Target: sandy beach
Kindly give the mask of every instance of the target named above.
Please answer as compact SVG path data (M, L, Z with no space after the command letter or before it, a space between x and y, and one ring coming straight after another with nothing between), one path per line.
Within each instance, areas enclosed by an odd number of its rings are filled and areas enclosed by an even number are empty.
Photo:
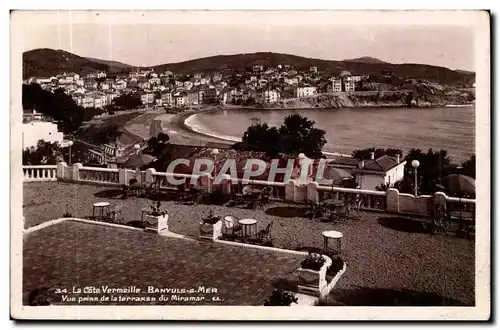
M207 107L200 109L193 109L177 114L167 114L162 110L152 110L141 115L126 123L123 128L126 136L123 142L130 144L138 142L156 135L161 132L168 134L171 142L177 144L203 146L209 143L233 144L234 142L213 137L200 133L195 132L185 125L185 120L191 116L198 113L208 111L213 111L219 109L218 107Z

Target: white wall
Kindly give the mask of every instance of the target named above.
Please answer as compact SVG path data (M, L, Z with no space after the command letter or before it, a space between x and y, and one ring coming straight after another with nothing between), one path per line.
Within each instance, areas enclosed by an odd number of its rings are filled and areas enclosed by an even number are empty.
M57 142L62 146L63 138L63 132L58 132L56 123L46 122L39 122L36 121L32 122L23 124L23 149L32 147L37 145L38 140L42 140L53 143Z
M388 171L384 179L384 183L388 185L394 185L394 183L404 178L404 167L406 163L407 162L402 162L397 166Z
M383 175L379 175L367 173L361 173L356 176L356 181L361 190L377 190L375 189L377 186L381 186L384 182L384 178L385 179Z

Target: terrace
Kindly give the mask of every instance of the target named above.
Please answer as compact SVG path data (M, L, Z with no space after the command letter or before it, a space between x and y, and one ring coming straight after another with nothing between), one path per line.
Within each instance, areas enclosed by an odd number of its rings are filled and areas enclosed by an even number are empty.
M325 194L353 194L352 189L321 187L291 188L285 184L253 181L244 183L275 186L272 203L264 209L248 209L203 203L187 205L169 197L177 191L162 181L162 205L169 211L168 230L192 239L165 237L119 229L96 229L96 225L65 223L43 229L28 236L25 242L24 267L36 265L38 272L45 275L38 279L25 277L25 293L48 278L52 281L75 281L71 274L80 274L78 280L90 283L101 276L111 283L118 285L131 285L127 277L138 278L142 269L144 274L139 283L163 286L178 283L189 286L198 273L205 282L205 286L230 288L224 294L224 301L229 304L260 305L269 294L272 287L288 276L303 257L293 255L198 241L200 219L211 211L215 214L257 219L260 230L273 221L272 240L274 247L298 251L321 250L323 242L321 233L326 230L336 230L343 233L342 258L349 266L330 296L327 303L337 305L475 305L475 242L451 235L433 235L423 232L419 222L388 215L391 208L423 212L433 208L427 204L441 200L439 196L425 196L413 199L402 194L397 195L398 203L395 207L389 192L355 192L363 195L362 215L360 220L346 223L328 223L306 218L301 211L300 195L324 198ZM78 219L92 216L92 204L101 201L121 206L124 215L122 223L127 224L141 220L141 209L152 204L147 198L133 197L122 201L120 184L133 171L84 168L76 164L71 167L61 165L44 168L25 167L24 200L23 211L26 228L61 217L67 212ZM101 259L116 258L113 272L107 270L105 266L79 272L73 269L75 247L82 256L96 256ZM56 251L67 251L69 242L73 242L73 254L53 253L47 262L37 262L45 244ZM161 279L149 274L148 269L168 268L181 262L175 274L163 271ZM168 174L143 171L143 178L151 180L163 178ZM56 264L67 267L62 275L52 267ZM233 287L237 281L245 281L245 290ZM70 240L58 238L61 232L77 238ZM445 203L454 203L454 199L444 196ZM132 261L146 259L144 266ZM161 254L157 252L164 244L166 248ZM123 242L109 237L124 237ZM259 258L263 260L261 264L256 265ZM103 275L109 272L111 279ZM44 234L50 239L41 239Z

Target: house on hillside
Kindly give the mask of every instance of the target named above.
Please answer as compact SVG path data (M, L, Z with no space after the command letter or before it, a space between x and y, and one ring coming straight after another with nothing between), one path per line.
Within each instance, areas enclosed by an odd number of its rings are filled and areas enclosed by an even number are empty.
M184 106L187 104L187 93L185 92L178 92L174 94L175 106L179 107Z
M354 92L355 90L355 83L354 81L346 80L344 82L344 91L347 92Z
M214 88L207 88L203 90L203 103L206 104L210 104L214 103L217 99L217 90Z
M342 90L342 80L338 78L334 77L330 79L332 87L332 92L341 92Z
M374 153L371 154L371 159L359 161L358 169L353 170L356 175L356 181L361 190L376 190L376 187L379 187L383 185L393 186L394 183L404 178L404 168L406 164L406 161L401 161L400 156L394 157L385 155L377 159L374 159Z
M161 95L162 103L165 106L173 106L175 103L175 101L173 97L171 92L165 92Z
M154 98L155 94L150 92L146 92L142 94L141 95L141 100L144 105L149 105L154 103Z
M278 90L274 89L269 89L271 90L265 90L262 95L263 97L264 102L269 103L274 103L279 101L280 99L280 93Z
M297 98L311 96L317 94L317 87L315 86L299 86L295 88L295 95L293 95Z
M259 73L263 71L264 70L264 66L262 65L253 65L253 67L252 68L254 73Z

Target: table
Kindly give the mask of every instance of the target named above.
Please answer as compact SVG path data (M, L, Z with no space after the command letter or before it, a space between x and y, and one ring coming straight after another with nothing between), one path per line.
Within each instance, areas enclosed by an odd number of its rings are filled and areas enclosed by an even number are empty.
M104 219L106 214L109 214L109 210L110 204L109 202L98 202L93 204L93 218L100 220ZM105 212L105 211L107 207L107 212ZM97 217L96 214L96 209L97 211Z
M330 251L331 251L335 254L340 254L341 250L341 240L343 236L344 235L340 232L336 231L323 231L322 234L324 239L324 243L323 250L326 255ZM330 248L329 243L330 239L331 240L335 241L335 248Z
M257 220L253 219L243 219L239 220L239 223L242 227L243 235L243 239L245 239L250 238L251 234L252 228L254 228L254 233L256 232L257 224Z

